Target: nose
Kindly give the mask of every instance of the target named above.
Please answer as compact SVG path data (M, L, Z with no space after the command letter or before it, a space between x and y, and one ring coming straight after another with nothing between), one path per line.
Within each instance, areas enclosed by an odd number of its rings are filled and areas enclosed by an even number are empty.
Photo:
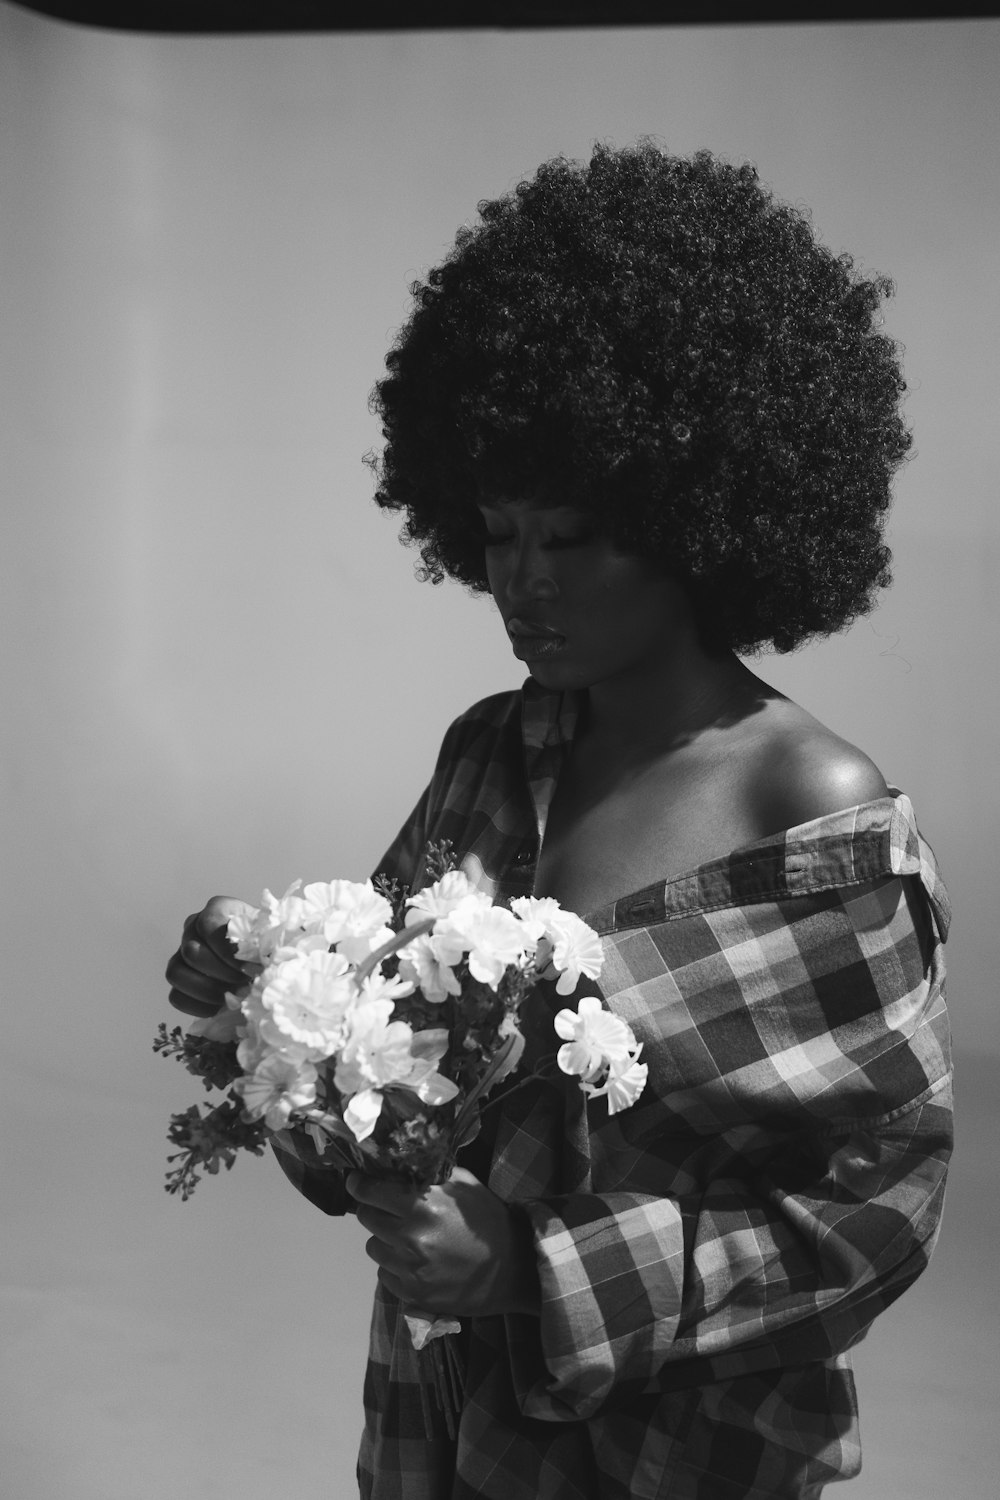
M547 602L555 599L558 594L558 586L553 574L551 557L544 549L525 538L518 544L510 548L509 554L504 560L506 565L502 582L503 593L510 606L517 607L536 602Z

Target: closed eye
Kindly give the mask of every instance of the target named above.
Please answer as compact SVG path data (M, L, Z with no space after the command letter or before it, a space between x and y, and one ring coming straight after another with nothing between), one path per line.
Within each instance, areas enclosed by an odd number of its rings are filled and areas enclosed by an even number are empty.
M588 532L565 536L552 537L548 542L542 544L549 550L554 550L589 545L594 539L593 533Z
M557 550L589 545L594 539L593 533L580 533L582 534L566 537L553 537L540 544L544 550ZM515 541L516 537L512 534L506 535L487 533L483 539L483 545L488 548L503 546Z

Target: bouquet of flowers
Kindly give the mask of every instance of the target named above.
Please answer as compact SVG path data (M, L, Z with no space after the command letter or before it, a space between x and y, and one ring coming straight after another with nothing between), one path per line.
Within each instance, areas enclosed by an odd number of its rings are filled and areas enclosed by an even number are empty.
M154 1050L179 1058L209 1089L226 1090L226 1099L203 1113L197 1104L171 1118L169 1139L177 1148L165 1187L187 1200L204 1170L212 1174L232 1165L241 1149L260 1155L270 1135L291 1130L306 1138L321 1162L426 1185L448 1180L460 1148L474 1138L487 1094L517 1070L525 1045L518 1012L540 980L554 980L557 994L570 996L583 975L596 979L604 959L600 939L581 919L550 898L519 898L506 907L495 905L450 863L450 845L427 851L432 884L412 895L392 881L293 884L280 899L265 890L260 908L230 918L228 932L249 981L216 1015L168 1032L161 1023ZM632 1105L643 1089L647 1072L631 1029L592 995L555 1015L556 1065L592 1097L605 1096L612 1113ZM409 1322L415 1346L456 1324L416 1316Z

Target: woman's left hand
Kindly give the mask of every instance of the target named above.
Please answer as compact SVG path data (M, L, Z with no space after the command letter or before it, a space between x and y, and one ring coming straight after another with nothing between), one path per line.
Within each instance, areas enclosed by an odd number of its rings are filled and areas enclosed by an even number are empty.
M357 1202L357 1219L371 1235L365 1253L379 1265L383 1282L406 1306L433 1314L479 1316L516 1312L538 1314L540 1297L534 1247L529 1224L468 1171L456 1167L447 1183L424 1188L352 1173L347 1178L348 1189Z

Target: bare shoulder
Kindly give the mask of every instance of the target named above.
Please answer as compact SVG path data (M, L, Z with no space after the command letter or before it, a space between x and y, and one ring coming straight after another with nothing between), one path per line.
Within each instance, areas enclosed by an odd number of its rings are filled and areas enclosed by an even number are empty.
M791 703L781 722L767 738L766 751L759 758L755 789L758 803L758 815L774 832L890 794L882 772L865 752L837 735Z

